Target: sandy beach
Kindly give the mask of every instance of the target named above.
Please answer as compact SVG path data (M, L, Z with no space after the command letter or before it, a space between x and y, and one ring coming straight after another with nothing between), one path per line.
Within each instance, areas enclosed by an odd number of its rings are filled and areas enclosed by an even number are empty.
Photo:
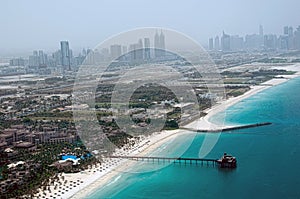
M58 182L50 186L50 190L40 190L36 197L37 198L83 198L108 183L112 181L117 180L121 170L126 170L126 167L130 167L132 165L128 161L119 159L106 159L104 163L95 166L83 172L72 174L67 174L63 173ZM207 115L185 126L185 127L190 128L213 129L218 129L221 127L225 127L224 124L214 124L210 122L210 118L214 115L222 111L244 99L273 86L276 86L289 80L300 76L300 65L298 65L275 67L277 69L282 69L296 71L296 74L292 75L281 76L268 81L256 86L252 86L250 90L242 95L237 97L230 98L226 100L219 102L214 106L208 110L205 111ZM137 146L127 151L121 150L116 151L114 155L141 155L146 154L156 149L163 144L177 137L177 136L187 132L184 130L175 130L171 131L164 131L155 133L149 137L145 137ZM55 189L55 184L57 185ZM63 182L67 181L67 183Z
M288 81L289 80L300 76L300 64L294 64L296 65L285 66L271 67L271 69L281 69L289 71L295 71L296 73L292 75L281 75L278 77L265 82L259 85L255 86L251 86L251 89L247 92L242 95L235 97L230 98L219 102L216 105L205 111L207 114L206 116L194 121L189 124L188 124L184 127L190 128L207 130L210 129L219 129L227 127L231 127L230 125L220 124L216 124L209 121L212 116L227 109L229 107L241 101L262 91L269 88L283 83Z
M39 192L36 196L36 198L83 198L90 193L91 193L99 187L101 187L118 177L121 173L128 170L133 163L123 159L111 159L107 158L101 165L99 164L83 172L70 174L64 173L58 178L61 179L50 186L50 190L39 190ZM164 143L176 138L176 135L184 133L182 130L171 130L169 131L165 131L154 133L151 137L147 137L141 141L138 145L129 150L125 151L121 149L116 151L113 155L139 155L141 156L152 151L156 149ZM63 182L67 181L67 183Z

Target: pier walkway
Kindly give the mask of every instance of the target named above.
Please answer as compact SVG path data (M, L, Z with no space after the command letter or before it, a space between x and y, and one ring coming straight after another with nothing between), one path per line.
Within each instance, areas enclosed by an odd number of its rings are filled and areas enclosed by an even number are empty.
M241 129L252 128L262 126L270 125L273 123L269 122L265 122L263 123L259 123L243 125L236 126L230 127L219 128L211 129L196 129L192 128L180 127L180 129L192 131L197 132L223 132L235 130Z
M140 156L109 156L106 158L117 158L128 159L132 160L141 161L156 162L160 163L161 162L165 163L168 162L173 162L174 164L178 163L179 164L188 164L193 165L191 164L200 165L210 165L214 166L218 164L218 159L212 159L194 158L189 158L177 157L179 158L173 157L158 157Z

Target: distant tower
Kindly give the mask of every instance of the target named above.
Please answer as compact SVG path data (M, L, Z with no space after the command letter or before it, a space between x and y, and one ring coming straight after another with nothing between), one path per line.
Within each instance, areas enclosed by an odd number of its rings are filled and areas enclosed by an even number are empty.
M122 49L123 54L126 54L127 52L127 46L123 46Z
M214 48L213 42L213 38L209 38L209 50L213 50Z
M160 44L161 52L161 56L164 57L165 55L165 37L161 29L160 40Z
M68 67L68 70L71 70L70 59L70 52L69 45L68 41L62 41L60 42L61 48L61 60L62 66L66 67L64 68Z
M261 24L259 27L259 35L262 36L264 35L263 30L263 26Z
M154 43L155 53L155 57L164 57L165 55L165 37L162 31L162 29L160 34L158 34L157 30L156 33L154 37Z
M143 43L142 39L139 39L138 43L137 52L137 59L139 60L143 60Z
M33 51L34 61L34 66L39 66L39 60L38 51Z
M160 46L160 38L157 31L156 32L154 38L154 49L155 47L154 51L155 57L160 57L160 52L159 54L160 50L159 52Z
M293 29L294 28L290 26L288 29L288 36L291 37L292 37L294 33Z
M46 64L46 56L43 52L42 50L39 50L38 54L39 53L38 55L39 59L39 66L45 66Z
M220 41L219 36L217 36L215 37L214 46L215 51L216 50L220 50Z
M294 40L295 48L299 50L300 50L300 26L298 26L295 32L295 42Z
M287 27L286 25L283 30L284 34L284 35L288 35L289 29L288 25Z
M264 34L263 27L261 24L259 27L259 36L258 40L259 44L258 42L259 45L259 48L263 48L264 44Z
M138 44L139 48L143 48L143 44L142 39L139 39Z
M223 33L221 40L221 43L222 51L230 51L230 35L225 34L224 30Z
M111 45L110 47L110 51L111 57L112 59L116 59L120 57L122 53L121 47L122 49L121 45L114 44L116 45Z
M288 39L287 37L288 43L288 49L294 49L295 45L295 41L293 27L290 26L288 29Z
M144 59L146 60L150 60L150 39L148 38L144 38Z

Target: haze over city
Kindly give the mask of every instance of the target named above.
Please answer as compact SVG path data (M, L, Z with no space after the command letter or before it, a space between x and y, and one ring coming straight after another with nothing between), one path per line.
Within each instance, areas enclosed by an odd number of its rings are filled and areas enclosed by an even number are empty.
M94 0L80 1L73 0L23 1L11 0L0 3L0 198L98 199L102 198L177 199L214 199L218 198L245 199L265 199L300 198L300 171L300 135L300 24L299 0L252 0L173 1L155 0Z
M113 0L76 2L68 0L64 1L55 0L53 1L41 2L32 0L26 1L19 1L13 0L2 2L0 16L1 23L0 52L0 57L29 55L35 49L43 49L47 52L57 50L59 41L64 40L70 41L72 47L75 51L79 51L83 48L92 48L104 40L112 35L117 34L123 31L139 27L150 26L171 28L186 34L202 44L207 46L208 38L221 34L223 30L228 34L239 35L243 36L247 34L258 33L258 28L260 24L264 26L264 33L282 34L282 27L288 25L296 28L299 24L299 12L300 2L296 0L278 1L261 1L257 0L251 1L241 1L237 0L221 1L161 1L157 0L153 1L140 1L136 0L122 1Z

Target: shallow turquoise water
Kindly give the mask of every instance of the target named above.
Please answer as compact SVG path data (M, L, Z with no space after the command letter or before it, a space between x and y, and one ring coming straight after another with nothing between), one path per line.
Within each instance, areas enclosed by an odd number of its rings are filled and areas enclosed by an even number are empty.
M299 78L269 89L255 95L229 108L226 112L226 122L243 124L261 122L272 122L272 125L249 129L245 129L226 133L222 133L216 145L206 157L213 158L219 158L225 151L232 154L237 157L238 163L238 168L234 170L227 170L212 167L200 166L168 165L168 167L152 172L132 174L122 173L108 185L104 187L100 187L98 191L90 195L88 198L184 198L209 198L213 199L218 198L246 199L261 198L300 198L300 173L298 169L300 162L300 80ZM198 133L189 149L185 152L184 156L189 157L197 157L200 147L205 135ZM173 145L177 147L185 146L185 142L180 145ZM218 116L212 120L217 120ZM173 148L174 152L178 149Z

